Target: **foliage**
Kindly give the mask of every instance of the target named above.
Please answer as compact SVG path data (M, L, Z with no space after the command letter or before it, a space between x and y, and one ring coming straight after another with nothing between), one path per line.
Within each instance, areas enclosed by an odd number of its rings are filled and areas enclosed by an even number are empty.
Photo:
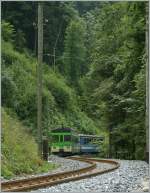
M17 52L9 43L3 42L2 57L3 62L2 81L2 105L8 108L12 108L16 113L20 120L21 119L23 123L30 127L36 136L36 118L37 114L36 97L36 60L24 54ZM48 129L62 126L62 124L68 126L77 128L80 131L88 131L88 127L91 130L90 133L93 131L97 131L96 127L90 118L88 118L86 114L80 110L78 106L77 97L74 89L68 86L66 81L64 77L58 73L55 72L51 69L45 64L43 64L43 114L43 127L44 133L48 131Z
M25 173L35 173L48 171L55 168L58 165L52 164L48 164L41 160L40 159L37 154L37 145L35 142L34 138L28 133L27 134L27 129L19 122L14 114L10 109L2 109L2 120L3 118L2 125L2 176L9 179L13 176L18 175Z
M35 31L34 26L36 15L37 7L37 3L29 2L16 2L14 3L10 2L4 3L6 2L2 2L2 19L6 21L7 22L11 23L11 25L13 25L16 32L15 40L14 45L15 47L16 45L17 49L20 44L19 50L22 50L22 47L26 45L27 49L34 50L35 44Z
M62 56L64 49L64 39L66 28L71 19L75 18L78 14L77 10L75 8L74 10L73 2L59 2L55 1L53 2L45 2L43 3L44 9L44 21L43 19L44 27L44 60L48 65L53 66L53 56L54 46L56 49L56 67L59 63L58 62L60 57ZM5 19L5 21L10 23L14 26L16 33L16 39L15 43L16 47L19 51L22 50L22 47L26 47L26 49L31 51L33 55L37 55L37 2L27 2L23 1L25 2L2 2L2 19ZM57 45L55 47L55 45L57 38L58 38ZM59 37L58 39L59 30L61 32Z
M3 20L1 25L2 27L2 38L4 41L8 41L12 42L15 36L15 32L13 24L12 26L9 22L5 22Z
M112 152L121 151L123 155L127 150L132 159L144 159L145 153L144 154L145 140L145 70L145 62L143 58L145 51L145 3L134 2L130 3L126 2L121 2L119 3L104 3L102 8L95 13L94 17L96 18L95 27L95 38L93 51L91 55L92 61L90 70L86 76L82 79L83 97L83 106L85 101L88 107L86 110L90 117L100 119L100 122L107 127L105 128L111 130L112 138L111 144L112 148ZM85 97L86 94L89 97Z
M75 128L78 133L91 134L98 134L105 137L104 143L100 145L101 152L100 156L104 157L111 153L111 157L115 157L117 152L122 159L126 152L131 155L127 158L134 159L145 159L145 153L146 136L145 121L145 95L146 97L145 84L146 80L145 73L146 64L145 49L145 14L145 2L44 2L44 56L43 70L42 117L42 131L45 136L50 129L63 126ZM47 170L50 166L44 164L38 159L37 154L36 138L37 134L36 126L37 124L37 106L36 102L37 90L37 76L36 69L37 61L35 57L37 54L37 2L2 2L2 106L6 109L3 110L4 124L2 139L2 175L9 177L16 174ZM27 159L26 165L21 163L22 159ZM30 141L26 144L24 140ZM23 150L27 153L22 154ZM13 140L10 140L12 134Z
M62 70L67 78L68 80L73 86L78 87L78 79L84 74L86 69L85 61L85 47L84 43L85 33L85 25L83 20L79 18L75 20L73 20L71 21L68 26L66 31L65 44L63 59L63 63Z

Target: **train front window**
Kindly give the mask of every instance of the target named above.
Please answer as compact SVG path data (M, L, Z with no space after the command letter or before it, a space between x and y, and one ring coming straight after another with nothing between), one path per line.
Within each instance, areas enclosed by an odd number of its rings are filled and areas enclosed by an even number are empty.
M52 142L56 143L57 142L59 141L59 136L57 135L53 135L52 138Z
M65 135L64 137L64 141L71 141L71 136L69 135Z
M60 142L63 142L63 135L60 135Z

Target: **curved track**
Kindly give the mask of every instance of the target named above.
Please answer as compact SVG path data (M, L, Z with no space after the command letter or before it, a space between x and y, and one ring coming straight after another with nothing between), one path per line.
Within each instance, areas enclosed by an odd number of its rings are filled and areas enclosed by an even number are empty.
M65 172L63 172L55 174L43 176L34 177L25 179L11 181L3 182L1 183L1 187L2 191L9 192L14 192L23 191L41 188L42 187L52 186L58 184L67 182L71 181L75 181L81 179L87 178L109 172L118 168L120 165L118 162L110 160L104 160L80 157L70 157L66 159L70 159L75 160L86 162L90 164L90 166L81 169ZM100 170L97 166L98 163L106 163L111 165L112 166L108 169Z

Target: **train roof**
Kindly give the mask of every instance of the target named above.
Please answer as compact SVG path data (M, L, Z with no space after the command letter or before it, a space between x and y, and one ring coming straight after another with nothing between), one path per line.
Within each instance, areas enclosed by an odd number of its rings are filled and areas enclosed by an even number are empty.
M49 131L56 132L74 132L74 129L65 127L66 128L58 128L52 129Z
M89 137L93 138L91 137L95 138L104 139L104 137L103 136L91 135L82 134L78 134L79 137Z

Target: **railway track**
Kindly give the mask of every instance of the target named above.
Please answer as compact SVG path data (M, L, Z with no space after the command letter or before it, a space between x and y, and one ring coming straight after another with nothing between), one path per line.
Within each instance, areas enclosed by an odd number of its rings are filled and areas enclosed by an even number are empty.
M67 182L71 181L75 181L81 179L87 178L105 173L109 172L116 169L120 166L118 162L110 160L103 160L91 158L77 157L70 157L66 159L70 159L75 160L86 162L90 164L90 165L84 168L76 170L49 175L43 176L34 177L25 179L11 181L3 182L1 183L1 187L2 191L7 192L15 192L24 191L41 188L42 187L52 186L58 184ZM106 163L111 165L111 167L109 169L99 170L97 166L98 163Z

